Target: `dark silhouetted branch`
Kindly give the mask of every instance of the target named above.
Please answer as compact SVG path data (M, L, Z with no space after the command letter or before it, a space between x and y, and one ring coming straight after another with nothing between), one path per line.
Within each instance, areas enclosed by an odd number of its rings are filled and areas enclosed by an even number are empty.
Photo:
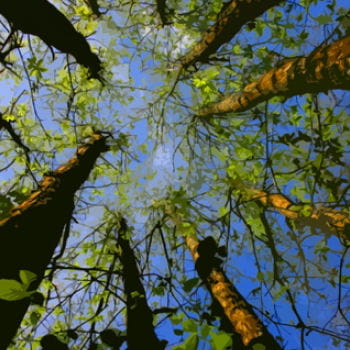
M24 33L35 35L41 38L47 45L52 46L65 53L71 54L76 58L77 62L83 65L89 69L91 77L95 78L99 78L99 74L101 70L101 63L97 55L92 52L86 39L81 33L77 32L73 25L69 21L59 10L49 2L45 0L33 0L29 1L17 0L2 0L0 3L0 14L4 16L15 30L20 30Z

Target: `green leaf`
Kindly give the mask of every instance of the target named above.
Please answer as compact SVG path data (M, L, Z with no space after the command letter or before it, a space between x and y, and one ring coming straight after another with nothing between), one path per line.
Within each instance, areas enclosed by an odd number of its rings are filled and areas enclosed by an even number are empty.
M184 291L188 293L189 292L196 286L198 285L199 279L200 278L192 278L190 279L185 281L184 284Z
M41 318L41 314L35 311L33 311L30 315L30 321L32 325L36 325L40 319Z
M20 300L32 294L31 292L27 292L26 289L23 284L15 280L5 279L1 279L0 282L0 299L1 299L9 301L13 301Z
M253 152L250 150L244 147L240 146L241 147L237 147L235 151L238 158L242 160L244 160L252 157L253 156Z
M193 333L197 332L197 324L194 320L190 319L188 319L183 322L183 327L184 331L188 332Z
M19 275L20 278L23 284L25 290L27 290L30 285L33 281L37 279L37 275L34 273L30 271L26 270L20 270Z
M257 278L261 283L264 279L264 273L260 271L260 272L257 273Z
M266 349L265 345L261 344L262 343L258 343L253 345L253 350L264 350Z
M2 120L3 118L4 120L9 122L11 121L15 121L16 117L12 114L5 114L2 116Z
M328 15L320 15L320 16L313 18L321 25L323 25L333 22L332 17Z
M211 335L211 341L213 348L213 350L225 350L226 348L232 344L232 339L230 335L226 333L223 332L217 333L212 332Z
M197 334L191 334L186 340L183 345L184 346L184 350L196 350L197 348L199 339Z
M223 206L219 208L218 213L219 217L225 216L229 211L229 208L225 207L227 206Z

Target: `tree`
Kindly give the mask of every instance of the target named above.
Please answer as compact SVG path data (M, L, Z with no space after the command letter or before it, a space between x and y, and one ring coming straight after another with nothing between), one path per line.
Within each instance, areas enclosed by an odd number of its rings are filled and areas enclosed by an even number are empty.
M105 138L99 134L94 134L90 142L78 149L75 157L52 173L46 175L34 192L24 202L12 209L9 216L0 222L1 238L1 250L0 259L2 284L2 299L0 305L2 322L6 327L1 334L0 348L7 348L15 334L30 303L29 295L25 295L26 289L36 290L40 283L49 262L52 258L54 251L60 240L63 232L68 235L70 220L74 207L73 198L75 193L87 177L96 159L102 151L106 150ZM62 244L63 250L68 237L63 236ZM18 273L24 287L22 287L16 280Z
M0 122L2 136L0 166L2 185L0 205L1 254L0 259L0 314L8 328L0 334L0 348L17 349L138 349L147 344L160 349L286 349L349 348L349 273L348 252L349 236L348 187L349 91L349 10L345 2L312 0L288 1L233 0L128 2L72 0L68 2L37 0L31 2L5 1L0 6L2 18L1 53L3 97ZM84 170L79 170L84 158L79 150L93 150L99 144ZM60 166L77 151L79 155L67 165L71 167L62 180L59 174L67 168ZM94 141L81 148L81 142L92 135Z

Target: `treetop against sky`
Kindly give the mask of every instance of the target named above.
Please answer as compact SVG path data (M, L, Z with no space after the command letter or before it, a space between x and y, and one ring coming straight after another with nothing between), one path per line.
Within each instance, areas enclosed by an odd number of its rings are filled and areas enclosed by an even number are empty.
M5 1L0 4L0 73L0 179L1 183L0 202L1 259L0 270L0 315L8 325L7 333L0 332L0 349L69 349L73 350L140 349L151 343L154 349L254 349L350 349L349 251L349 129L350 14L347 0L262 1L258 0L186 0L118 1L103 0ZM66 164L73 165L63 178L60 173ZM94 154L86 164L85 151L93 149ZM101 138L109 147L94 148ZM7 227L13 220L21 223ZM35 198L43 199L37 207ZM68 185L77 178L77 185Z

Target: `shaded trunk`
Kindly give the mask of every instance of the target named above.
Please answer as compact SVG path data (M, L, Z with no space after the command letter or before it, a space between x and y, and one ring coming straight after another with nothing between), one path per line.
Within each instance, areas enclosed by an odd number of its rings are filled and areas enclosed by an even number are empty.
M199 42L195 45L191 51L180 60L183 68L184 66L185 68L198 62L207 62L210 55L215 53L221 45L230 41L240 30L243 26L262 14L270 8L282 2L284 0L234 0L224 4L220 12L217 17L216 23L205 32Z
M99 78L99 73L101 69L101 63L98 57L92 52L88 43L84 36L76 30L70 22L56 7L46 0L33 0L29 1L23 0L0 0L0 14L4 16L9 22L14 30L20 30L24 33L35 35L39 37L49 46L53 46L62 52L71 54L76 58L77 62L90 69L91 77Z
M153 323L153 314L147 303L145 290L140 280L140 273L137 265L135 256L130 246L127 236L127 227L125 219L121 219L117 242L121 250L120 258L123 271L123 277L125 289L125 293L127 297L127 335L128 349L133 350L146 349L163 350L164 347L157 337L154 330Z
M266 101L275 96L289 97L307 93L312 93L325 92L332 89L339 89L350 90L350 37L346 37L329 45L320 47L313 51L309 56L292 58L284 60L279 63L256 82L251 83L244 88L242 92L232 94L221 101L210 105L199 110L196 115L201 117L216 114L222 114L232 112L241 112L250 109L261 102Z
M36 274L38 278L31 284L31 290L36 289L39 285L46 269L61 238L64 227L69 222L74 206L73 200L75 193L87 178L99 154L107 149L104 136L97 134L93 134L91 140L77 150L76 155L67 163L43 178L39 185L39 189L35 191L23 202L12 210L7 218L0 222L0 279L19 279L19 270L28 270ZM0 337L0 349L5 350L15 335L26 312L30 302L28 298L17 301L10 301L0 300L0 322L1 326Z
M203 271L199 271L197 262L202 256L197 252L200 242L195 235L189 235L185 237L186 243L196 264L197 271L202 278L204 277L203 281L214 299L218 302L222 309L225 316L232 326L232 331L240 336L241 344L233 344L233 349L251 349L254 344L263 344L266 349L277 350L282 348L268 331L255 313L252 307L244 298L229 280L226 276L222 268L213 261L207 261L206 267L207 271L203 277Z

